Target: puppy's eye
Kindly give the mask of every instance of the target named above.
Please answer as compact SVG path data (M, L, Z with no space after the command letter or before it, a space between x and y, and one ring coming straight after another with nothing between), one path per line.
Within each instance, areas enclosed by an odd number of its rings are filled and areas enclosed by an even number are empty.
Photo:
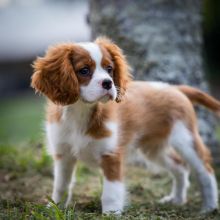
M79 74L83 75L81 76L86 76L90 75L90 69L87 67L85 67L79 70Z
M112 66L107 66L106 69L109 74L111 74L113 69Z

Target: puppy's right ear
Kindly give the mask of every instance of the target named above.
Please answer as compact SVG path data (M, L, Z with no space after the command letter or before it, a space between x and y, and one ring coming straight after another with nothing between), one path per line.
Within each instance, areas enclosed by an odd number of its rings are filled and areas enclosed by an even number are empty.
M33 64L34 72L32 76L31 86L38 92L40 92L44 94L56 104L67 105L72 104L78 100L79 96L79 87L77 78L72 65L71 60L73 58L74 48L74 44L62 44L49 48L45 56L41 58L37 58Z
M101 46L103 46L110 54L114 63L114 69L113 78L115 85L119 88L116 100L116 102L120 102L122 99L123 95L124 95L128 84L132 79L132 77L130 73L130 67L125 56L120 48L114 43L109 39L105 37L99 37L94 41Z

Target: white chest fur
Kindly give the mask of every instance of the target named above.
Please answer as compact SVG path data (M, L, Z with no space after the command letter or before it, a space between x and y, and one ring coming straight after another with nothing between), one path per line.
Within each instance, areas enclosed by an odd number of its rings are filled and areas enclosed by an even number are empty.
M112 133L110 137L100 139L96 139L86 134L88 124L91 113L88 109L74 108L69 107L64 111L61 122L55 123L46 123L47 142L49 152L53 155L58 154L62 155L64 154L68 154L72 155L78 159L81 160L90 165L94 165L99 164L101 160L101 156L113 152L117 148L118 136L118 128L117 123L109 121L104 124Z

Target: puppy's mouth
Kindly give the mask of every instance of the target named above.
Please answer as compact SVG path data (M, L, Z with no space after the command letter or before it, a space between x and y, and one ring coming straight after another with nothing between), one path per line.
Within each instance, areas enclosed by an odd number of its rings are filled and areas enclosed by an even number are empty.
M81 100L85 103L90 104L94 104L98 102L106 103L107 102L111 100L115 100L114 99L113 95L112 95L108 93L95 100L91 101L89 101L81 97Z
M101 103L105 103L111 100L113 100L113 96L110 94L108 93L106 94L99 99L98 101L103 102Z

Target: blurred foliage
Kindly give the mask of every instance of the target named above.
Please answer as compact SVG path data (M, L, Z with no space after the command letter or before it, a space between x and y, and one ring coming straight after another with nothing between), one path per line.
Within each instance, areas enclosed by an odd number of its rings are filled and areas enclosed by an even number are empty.
M220 25L220 1L218 0L204 0L204 30L206 33L209 32L217 31L219 29Z
M207 70L208 73L210 78L212 78L216 79L216 78L220 79L220 55L219 51L220 45L220 1L218 0L204 0L204 22L203 26L204 34L204 51L205 59Z
M26 94L15 97L11 97L5 100L1 100L0 111L0 143L15 143L17 144L22 142L31 141L37 141L41 144L43 137L43 131L44 127L43 123L44 115L44 103L43 98L33 94Z
M4 169L8 171L9 172L13 172L16 176L16 173L33 172L39 172L43 174L47 174L51 173L50 164L51 166L51 159L49 155L47 154L45 146L41 145L31 142L27 143L20 146L18 145L13 145L1 144L0 147L0 169Z

